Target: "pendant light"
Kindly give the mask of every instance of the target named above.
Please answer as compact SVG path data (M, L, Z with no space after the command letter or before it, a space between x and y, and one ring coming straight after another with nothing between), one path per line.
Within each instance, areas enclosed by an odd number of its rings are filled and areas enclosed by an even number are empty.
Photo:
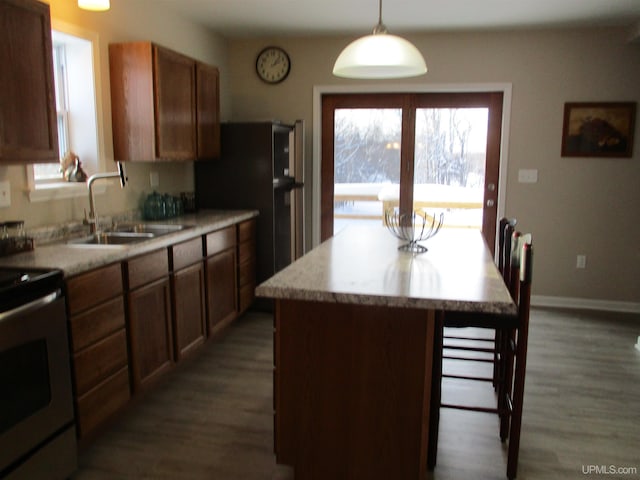
M336 61L333 70L335 76L350 78L373 79L401 78L422 75L427 72L426 64L422 55L416 47L408 41L400 37L388 33L386 27L382 22L382 0L379 0L379 20L371 35L364 36L352 42L341 52Z
M78 7L85 10L98 11L105 11L110 9L110 0L78 0Z

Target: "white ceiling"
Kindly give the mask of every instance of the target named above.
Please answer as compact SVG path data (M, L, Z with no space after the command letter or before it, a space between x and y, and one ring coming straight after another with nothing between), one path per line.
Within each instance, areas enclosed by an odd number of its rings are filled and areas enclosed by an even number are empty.
M628 26L636 29L640 24L640 0L383 0L383 21L391 33L454 30L460 30L602 26ZM378 0L156 0L189 18L209 26L221 35L229 37L242 37L308 35L332 35L336 34L359 35L371 31L378 20Z

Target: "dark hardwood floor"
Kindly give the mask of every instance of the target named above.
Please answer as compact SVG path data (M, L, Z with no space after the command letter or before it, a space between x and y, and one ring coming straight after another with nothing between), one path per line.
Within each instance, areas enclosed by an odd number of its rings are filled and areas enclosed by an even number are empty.
M81 451L78 470L72 480L113 479L185 479L291 480L294 476L289 468L276 465L273 453L272 380L272 317L261 313L249 313L237 321L221 339L208 344L202 353L174 372L121 416L93 442ZM543 480L589 478L640 478L640 352L634 348L640 329L640 315L537 309L532 309L528 363L518 479ZM487 414L442 409L437 469L426 478L437 480L502 480L506 478L506 447L499 442L497 418ZM466 391L449 388L449 394L466 395ZM613 467L620 469L617 475L603 472Z

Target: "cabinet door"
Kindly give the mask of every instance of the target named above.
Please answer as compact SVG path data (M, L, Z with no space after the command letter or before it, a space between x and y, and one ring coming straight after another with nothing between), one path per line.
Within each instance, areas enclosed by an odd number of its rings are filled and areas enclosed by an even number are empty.
M0 85L0 164L27 163L58 162L58 151L57 119L54 93L51 30L49 6L38 1L26 0L3 0L0 4Z
M204 343L206 336L205 322L206 318L205 303L204 264L200 262L196 264L178 271L173 274L174 327L176 359L179 360L200 345Z
M173 347L171 321L170 292L169 277L160 280L130 292L128 296L128 313L130 340L133 387L136 391L171 367L173 362Z
M207 259L207 291L208 313L208 323L209 335L213 334L237 317L237 307L236 256L235 247L212 256Z
M154 57L155 75L154 79L156 96L155 101L156 121L157 157L163 159L194 160L196 156L196 147L195 62L190 58L154 45Z
M198 159L214 159L219 157L220 153L220 130L219 107L219 73L217 68L207 65L198 62L196 68L197 79L196 83L197 101L197 135Z
M238 236L239 240L238 249L238 293L239 313L246 311L252 304L255 298L256 274L256 222L254 218L238 225Z

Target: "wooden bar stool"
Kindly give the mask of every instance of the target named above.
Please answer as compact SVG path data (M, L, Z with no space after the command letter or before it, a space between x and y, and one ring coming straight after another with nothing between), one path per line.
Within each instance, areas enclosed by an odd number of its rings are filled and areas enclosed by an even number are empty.
M481 314L470 312L441 312L436 319L436 332L434 345L434 367L432 389L429 448L427 461L429 469L433 469L436 463L440 408L451 408L497 414L500 418L500 437L502 442L508 440L507 478L512 479L516 477L525 378L531 287L531 270L533 250L530 236L514 232L512 239L509 270L512 287L511 292L518 307L518 314L514 316ZM496 406L442 403L442 378L453 378L457 381L479 381L494 382L494 377L477 377L473 375L443 374L443 359L450 360L444 353L443 333L445 325L486 329L499 332L500 343L498 347L497 382L496 387L497 397Z

